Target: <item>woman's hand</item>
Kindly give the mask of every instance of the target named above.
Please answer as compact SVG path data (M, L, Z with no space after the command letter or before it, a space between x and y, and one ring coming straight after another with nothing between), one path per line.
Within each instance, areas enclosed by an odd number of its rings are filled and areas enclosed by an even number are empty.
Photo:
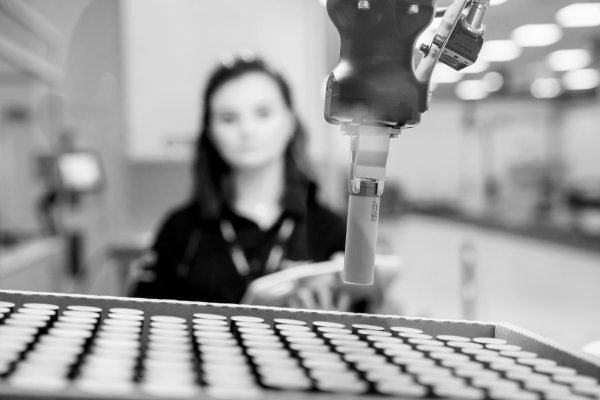
M332 279L320 279L300 287L288 298L287 306L294 308L310 309L334 311L350 311L351 299L349 294L338 290Z
M242 304L250 304L267 306L336 311L357 311L356 305L359 311L375 313L379 311L384 301L384 293L396 276L399 268L397 256L389 260L378 257L375 285L346 285L341 278L343 267L343 253L328 261L317 263L309 263L286 269L257 279L250 286L242 300Z

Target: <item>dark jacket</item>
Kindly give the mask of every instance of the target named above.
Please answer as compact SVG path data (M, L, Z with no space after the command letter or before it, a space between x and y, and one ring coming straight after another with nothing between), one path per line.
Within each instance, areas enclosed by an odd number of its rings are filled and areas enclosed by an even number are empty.
M264 232L252 221L235 213L228 206L223 208L218 218L202 217L199 206L195 201L171 212L165 220L153 246L157 259L153 267L156 278L154 283L145 286L144 291L132 294L138 296L185 300L230 303L239 303L250 281L264 273L264 264L277 238L278 231L285 218L292 218L296 224L288 241L282 244L286 260L319 262L327 260L336 252L344 251L345 233L345 220L317 202L315 186L311 184L301 189L286 193L283 202L283 214L273 227ZM220 229L220 221L225 217L234 227L238 243L254 271L250 276L240 276L232 260L230 244L224 239Z

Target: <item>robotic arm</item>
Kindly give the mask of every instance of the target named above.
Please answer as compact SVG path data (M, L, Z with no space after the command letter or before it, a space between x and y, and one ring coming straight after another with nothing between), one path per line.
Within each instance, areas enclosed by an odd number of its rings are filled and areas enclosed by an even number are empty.
M390 138L398 136L402 128L416 126L420 121L421 114L427 111L431 95L429 84L436 63L440 61L459 71L475 62L482 46L485 27L482 22L490 0L456 0L443 12L442 21L431 44L423 44L419 49L422 56L416 67L413 59L416 40L438 14L435 8L436 0L327 0L327 11L341 37L340 61L330 75L326 87L325 118L329 123L341 125L343 132L351 137L351 160L349 176L349 203L344 271L344 279L347 283L372 284L374 277L375 246L377 239L380 197L383 192L386 165Z

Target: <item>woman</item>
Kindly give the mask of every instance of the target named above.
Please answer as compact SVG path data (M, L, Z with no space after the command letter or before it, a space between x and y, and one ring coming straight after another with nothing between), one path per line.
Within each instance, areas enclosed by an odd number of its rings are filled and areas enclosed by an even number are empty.
M239 58L217 68L208 81L203 98L203 119L196 149L193 196L189 203L171 213L164 223L153 246L157 259L154 265L155 279L152 292L138 295L185 300L236 303L240 301L249 283L258 277L284 268L294 262L328 260L333 254L344 250L345 224L341 218L317 202L315 185L308 177L304 152L305 134L293 108L290 88L281 75L271 69L262 60Z

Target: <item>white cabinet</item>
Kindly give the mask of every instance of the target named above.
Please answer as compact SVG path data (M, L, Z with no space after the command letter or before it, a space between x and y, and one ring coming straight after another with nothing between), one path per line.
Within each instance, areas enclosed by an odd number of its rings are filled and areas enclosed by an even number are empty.
M9 249L0 249L0 289L7 290L18 290L52 292L63 292L69 290L69 280L67 276L66 253L64 240L57 238L47 238L28 241Z
M443 219L421 216L412 216L392 221L382 221L382 237L386 238L404 261L403 276L391 292L396 302L402 304L405 314L444 318L462 318L461 289L462 272L460 258L460 248L466 240L473 243L476 250L476 265L477 285L475 318L480 320L508 322L541 334L565 344L578 348L589 342L600 339L600 289L600 254L550 242Z

